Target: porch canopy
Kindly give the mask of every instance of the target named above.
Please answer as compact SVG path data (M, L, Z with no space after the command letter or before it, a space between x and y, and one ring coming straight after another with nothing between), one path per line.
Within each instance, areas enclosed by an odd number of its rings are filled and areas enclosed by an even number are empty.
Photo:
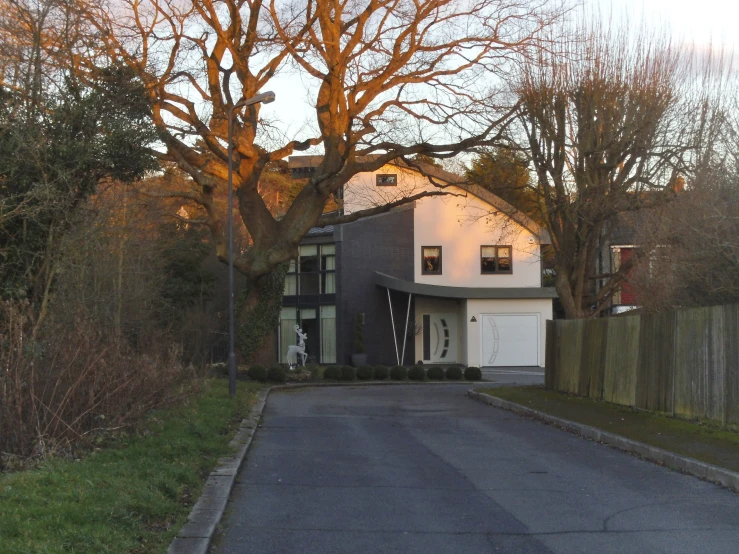
M397 339L397 333L390 294L391 290L408 294L408 299L404 329L408 329L412 295L430 297L437 297L449 299L549 299L558 297L553 287L496 287L452 287L417 283L401 279L376 271L374 275L374 281L377 286L385 288L387 292L393 336L395 344L397 362L399 366L405 358L407 333L403 332L402 350Z
M467 299L536 299L557 298L555 287L461 287L443 286L417 283L401 279L379 272L375 272L374 281L376 285L387 289L414 295L432 297Z

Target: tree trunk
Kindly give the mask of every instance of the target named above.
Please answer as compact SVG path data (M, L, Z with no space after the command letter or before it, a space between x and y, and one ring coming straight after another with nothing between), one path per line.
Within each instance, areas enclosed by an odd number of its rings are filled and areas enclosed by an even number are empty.
M238 326L236 332L237 347L242 361L246 363L253 363L255 359L264 357L265 340L277 329L279 322L285 278L289 264L283 263L267 275L255 279L248 277L245 288L240 295L237 301Z

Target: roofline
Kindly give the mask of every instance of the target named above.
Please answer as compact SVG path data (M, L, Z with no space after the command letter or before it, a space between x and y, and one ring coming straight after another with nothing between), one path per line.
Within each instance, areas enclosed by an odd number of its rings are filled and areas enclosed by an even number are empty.
M557 297L556 290L552 287L458 287L434 285L411 282L376 271L374 275L374 282L378 286L398 291L422 296L461 299L552 299Z
M539 238L539 244L551 244L551 239L548 231L524 213L501 198L480 186L469 183L462 177L438 167L426 163L409 164L400 159L394 159L387 164L415 171L423 176L432 177L459 188L466 192L491 205ZM324 156L316 156L289 156L288 161L289 167L317 167ZM376 158L380 155L358 156L358 160Z

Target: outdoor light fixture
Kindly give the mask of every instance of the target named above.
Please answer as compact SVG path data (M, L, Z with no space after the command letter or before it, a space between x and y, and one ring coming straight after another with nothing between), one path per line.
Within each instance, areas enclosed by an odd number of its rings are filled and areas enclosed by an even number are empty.
M233 262L233 146L233 114L235 109L260 103L272 103L275 99L275 92L268 91L247 99L243 100L228 108L228 131L227 135L228 149L228 272L229 278L228 295L229 301L228 305L229 315L229 393L232 398L236 393L236 371L234 309L234 285Z

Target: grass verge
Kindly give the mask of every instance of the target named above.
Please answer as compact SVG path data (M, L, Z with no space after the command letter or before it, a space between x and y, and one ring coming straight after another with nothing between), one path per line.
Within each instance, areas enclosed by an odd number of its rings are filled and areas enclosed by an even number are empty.
M601 401L566 394L538 387L502 387L475 389L480 392L519 404L561 418L594 427L669 451L734 471L739 471L739 433L720 427L718 423L701 421L689 421L657 413L642 411Z
M228 444L242 419L247 416L261 385L239 382L237 398L229 398L226 380L207 381L202 393L180 406L152 413L139 431L119 440L110 447L94 452L80 461L51 460L34 469L0 476L0 549L4 554L19 553L145 553L164 552L186 519L192 505L198 498L204 481L219 459L230 451Z

